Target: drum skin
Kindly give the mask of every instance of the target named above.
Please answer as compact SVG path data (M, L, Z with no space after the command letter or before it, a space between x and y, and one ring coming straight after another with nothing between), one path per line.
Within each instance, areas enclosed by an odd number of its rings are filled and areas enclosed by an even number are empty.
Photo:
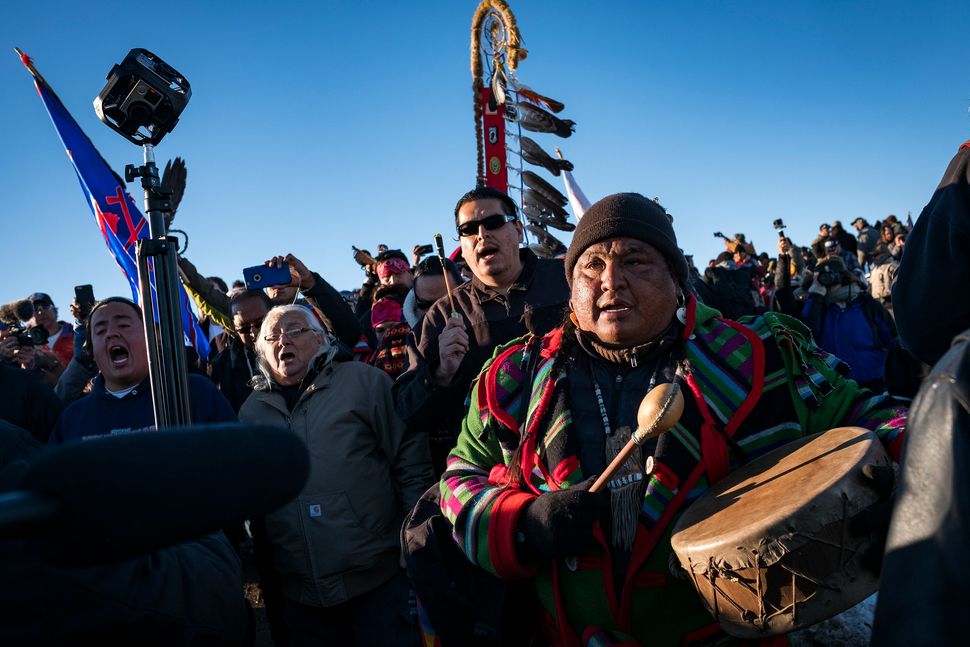
M822 621L853 606L878 590L878 575L865 569L860 558L874 538L849 534L848 521L860 511L878 501L878 493L867 484L861 468L866 464L891 465L892 461L873 432L859 427L843 427L812 435L783 446L739 468L714 485L687 509L675 526L670 543L705 604L727 633L741 638L757 638L786 633Z

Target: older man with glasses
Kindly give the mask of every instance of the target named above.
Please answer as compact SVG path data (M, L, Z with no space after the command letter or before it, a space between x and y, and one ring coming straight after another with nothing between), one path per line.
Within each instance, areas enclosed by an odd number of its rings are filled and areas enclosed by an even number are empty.
M255 390L239 412L241 421L277 425L301 437L309 450L311 470L306 486L297 498L266 517L265 526L273 551L273 563L281 579L284 600L283 616L291 645L324 644L355 645L416 645L416 627L408 622L409 584L400 563L399 529L404 515L434 480L425 435L409 433L394 411L389 377L377 368L358 362L333 362L334 348L319 322L310 311L299 306L276 306L265 317L255 346L260 361Z
M471 280L459 286L452 286L451 299L443 296L428 310L415 334L417 351L408 370L395 384L395 398L399 413L412 428L434 432L443 430L450 436L452 445L459 431L466 397L473 379L498 346L530 332L541 335L557 326L561 320L568 297L562 260L541 260L528 249L519 249L524 233L513 200L503 192L480 186L462 196L455 208L455 224L463 257L472 274Z

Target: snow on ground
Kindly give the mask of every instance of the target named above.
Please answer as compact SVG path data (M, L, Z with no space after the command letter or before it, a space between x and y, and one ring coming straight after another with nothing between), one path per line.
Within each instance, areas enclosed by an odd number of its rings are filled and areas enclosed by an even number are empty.
M877 595L873 595L852 608L839 615L807 628L789 634L789 640L792 647L867 647L870 642L872 625L876 603Z

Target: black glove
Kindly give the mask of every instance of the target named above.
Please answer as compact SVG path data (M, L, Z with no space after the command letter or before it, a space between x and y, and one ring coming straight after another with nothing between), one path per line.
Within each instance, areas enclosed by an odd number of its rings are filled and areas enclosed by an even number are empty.
M892 465L883 465L867 464L862 467L862 476L865 483L876 491L879 497L875 503L858 513L850 520L848 528L849 533L856 536L873 535L873 541L862 556L863 563L875 573L880 572L894 502L895 470Z
M535 555L544 559L581 554L587 546L591 538L593 525L600 517L602 510L610 505L609 489L594 493L588 491L596 477L592 477L570 488L544 493L529 504L522 513L518 525L526 546Z

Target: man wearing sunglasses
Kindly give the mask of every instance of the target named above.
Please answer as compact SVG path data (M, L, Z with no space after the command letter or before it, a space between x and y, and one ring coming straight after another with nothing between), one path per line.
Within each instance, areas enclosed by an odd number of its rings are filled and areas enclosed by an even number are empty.
M455 207L455 224L463 257L473 275L470 281L452 288L455 312L448 297L441 298L430 307L415 333L417 352L411 359L409 370L395 383L395 396L399 414L415 429L426 431L443 430L453 439L457 437L468 391L472 381L498 346L530 332L542 334L561 324L568 295L562 260L541 260L527 248L520 249L523 233L516 206L510 196L493 188L479 187L463 195Z
M46 346L57 358L64 367L69 363L73 355L73 328L69 323L58 320L58 311L49 295L38 292L31 294L28 298L34 309L34 314L29 323L29 327L41 327L47 332L48 340Z
M231 314L234 334L226 347L214 356L209 365L209 375L229 402L236 414L252 392L250 383L256 372L257 361L255 353L255 345L263 320L273 305L264 290L248 289L233 294L229 301L229 309Z

